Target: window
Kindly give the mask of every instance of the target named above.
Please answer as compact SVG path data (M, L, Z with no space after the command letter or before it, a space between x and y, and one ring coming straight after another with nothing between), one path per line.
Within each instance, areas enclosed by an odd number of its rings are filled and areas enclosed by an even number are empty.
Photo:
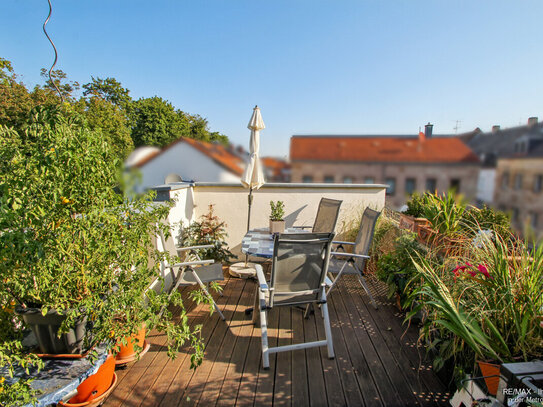
M461 183L460 179L456 178L452 178L450 182L450 189L457 193L461 192L460 191L460 187Z
M364 183L367 184L373 184L375 183L375 179L372 177L365 177L364 179Z
M384 183L388 185L386 192L388 196L389 195L391 196L395 194L396 186L396 182L395 178L386 178Z
M312 183L313 181L313 177L310 175L304 175L302 178L302 182L305 183Z
M534 192L538 193L542 191L543 187L543 175L536 175L534 179L534 186L533 188Z
M509 174L508 172L504 172L502 176L502 183L501 181L502 188L508 188L509 186Z
M520 190L522 187L522 174L516 174L514 178L514 189L516 190Z
M437 180L434 178L427 178L426 181L426 191L433 193L437 190Z
M530 224L533 229L537 229L538 227L538 213L534 212L533 211L530 215Z
M353 182L353 177L348 176L344 176L346 177L343 177L343 183L346 184L352 184Z
M328 175L324 176L324 183L334 183L334 176L332 175Z
M512 209L512 221L516 223L518 223L520 215L519 209L515 207L515 208Z
M414 178L406 178L405 183L405 192L410 195L414 193L416 188L416 179Z

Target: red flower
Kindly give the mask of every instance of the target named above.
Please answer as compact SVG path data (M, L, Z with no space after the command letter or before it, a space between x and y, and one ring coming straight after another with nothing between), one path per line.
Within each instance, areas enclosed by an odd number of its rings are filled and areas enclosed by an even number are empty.
M492 278L486 266L482 264L478 265L478 271L486 277L488 278Z

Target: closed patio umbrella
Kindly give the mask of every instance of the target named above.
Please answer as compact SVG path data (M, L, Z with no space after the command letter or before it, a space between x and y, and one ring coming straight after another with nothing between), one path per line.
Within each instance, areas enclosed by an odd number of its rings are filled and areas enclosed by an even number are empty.
M260 188L265 182L262 166L259 155L260 133L265 127L260 111L259 107L255 106L252 116L247 127L251 130L250 147L250 158L241 180L242 185L249 189L248 204L247 232L250 226L251 208L253 199L253 190ZM253 264L247 263L248 257L247 255L244 263L237 263L230 266L230 274L239 277L247 277L254 276L256 272Z
M260 133L265 127L260 111L259 107L255 106L252 116L247 127L251 130L250 147L250 159L248 164L241 179L242 184L247 188L249 188L248 207L248 212L247 231L249 231L250 223L250 218L252 202L252 193L254 189L259 189L265 182L263 171L259 155Z

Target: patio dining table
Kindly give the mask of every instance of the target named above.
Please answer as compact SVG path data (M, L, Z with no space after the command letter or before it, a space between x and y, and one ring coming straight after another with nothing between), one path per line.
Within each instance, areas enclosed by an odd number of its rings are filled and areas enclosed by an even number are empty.
M274 241L274 235L270 233L269 228L260 228L258 229L253 229L246 233L242 240L242 252L252 256L265 258L269 259L273 257ZM297 228L287 228L284 233L304 233L303 229Z

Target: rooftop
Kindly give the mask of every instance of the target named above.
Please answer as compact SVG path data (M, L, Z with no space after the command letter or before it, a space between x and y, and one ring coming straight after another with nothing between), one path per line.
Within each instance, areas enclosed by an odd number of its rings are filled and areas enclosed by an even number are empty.
M433 137L423 140L415 136L292 136L291 141L290 157L292 161L304 160L317 161L372 162L431 163L478 163L479 159L468 146L457 137Z

